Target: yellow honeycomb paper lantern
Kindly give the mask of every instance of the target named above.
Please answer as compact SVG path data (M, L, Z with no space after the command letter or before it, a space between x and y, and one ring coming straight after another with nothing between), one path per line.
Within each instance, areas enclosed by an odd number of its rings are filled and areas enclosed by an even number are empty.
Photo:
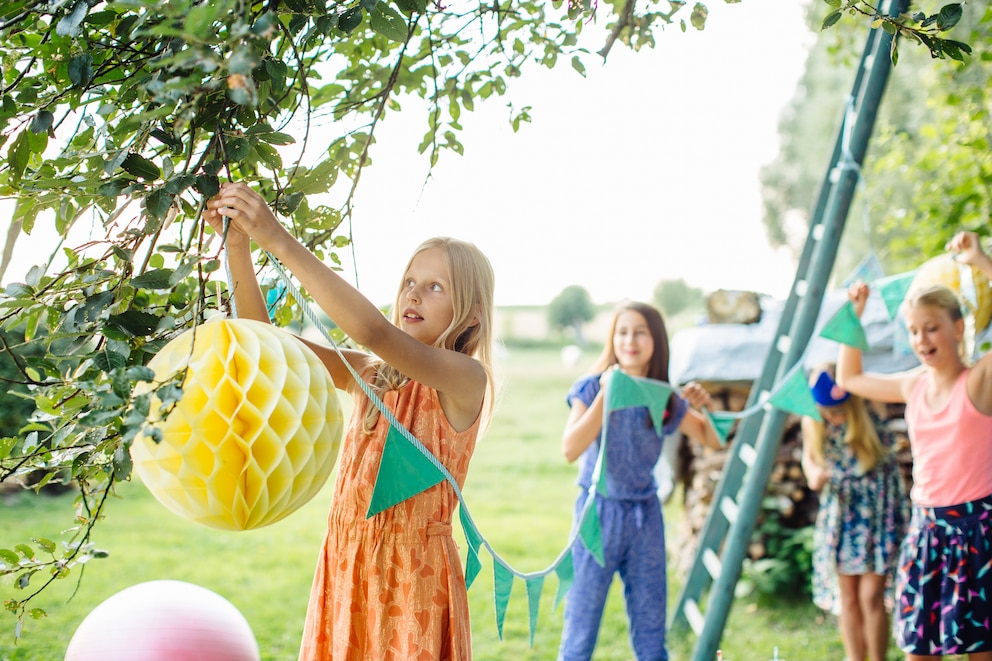
M308 502L323 487L336 461L345 420L331 375L312 350L291 334L265 323L243 319L212 320L175 337L148 363L159 381L166 380L187 367L181 399L163 419L159 399L152 397L149 422L163 434L158 444L149 435L139 434L131 446L134 470L158 501L177 514L207 526L227 530L254 529L277 522Z
M984 330L992 316L992 288L989 284L989 279L976 267L958 261L949 255L939 255L928 260L917 270L909 287L910 292L936 285L943 285L954 292L969 309L975 321L975 332L978 333Z

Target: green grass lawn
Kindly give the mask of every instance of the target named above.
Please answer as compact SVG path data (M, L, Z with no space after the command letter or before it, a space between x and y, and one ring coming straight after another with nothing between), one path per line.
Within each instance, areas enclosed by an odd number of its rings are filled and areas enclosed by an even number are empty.
M43 592L31 605L47 610L47 618L25 621L22 639L14 644L15 617L0 613L0 661L60 661L76 627L95 606L123 588L146 581L166 578L187 581L213 590L231 601L246 616L256 636L264 661L295 660L314 566L332 493L330 482L316 498L287 519L261 530L238 533L218 531L188 522L163 508L139 483L127 483L106 509L106 520L96 529L95 542L111 555L88 564L77 589L78 572ZM514 569L530 573L548 568L566 544L570 529L576 467L563 461L558 444L567 411L563 398L571 382L593 361L587 354L578 367L564 368L553 349L512 349L500 363L502 395L492 427L478 445L464 494L481 533ZM721 645L728 661L768 661L776 645L782 660L842 661L843 655L835 623L804 600L797 602L785 596L775 600L739 599L735 604ZM561 630L562 609L551 611L558 580L551 574L545 583L533 647L529 645L528 609L523 582L515 581L501 639L497 636L490 557L482 552L483 570L469 591L475 659L480 660L555 659ZM72 525L72 495L49 497L21 493L0 504L0 548L8 548L35 535L57 539L58 531ZM632 660L628 639L620 583L612 590L595 658L599 660ZM692 637L669 639L672 659L688 659ZM670 547L679 543L675 523L681 514L677 505L666 506ZM679 576L669 573L669 603L673 605L679 591ZM26 596L8 583L0 584L2 600ZM464 548L462 531L456 530L456 541Z

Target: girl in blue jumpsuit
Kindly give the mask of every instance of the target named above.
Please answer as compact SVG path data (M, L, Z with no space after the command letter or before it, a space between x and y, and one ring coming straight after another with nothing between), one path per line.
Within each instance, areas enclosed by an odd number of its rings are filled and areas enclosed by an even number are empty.
M696 383L684 385L681 396L672 394L665 410L662 434L657 434L647 407L621 408L610 413L605 462L607 495L594 494L601 530L605 566L601 566L578 539L573 546L574 581L566 599L559 661L578 661L592 658L609 588L616 573L622 578L632 647L639 661L668 661L665 640L667 590L664 528L653 470L661 451L664 436L677 430L713 449L721 447L719 436L707 417L698 410L710 404L709 394ZM658 309L640 302L625 302L614 313L609 339L591 374L577 380L566 397L571 408L562 439L562 451L569 462L580 459L579 485L581 490L576 505L576 518L583 512L599 451L604 402L601 378L608 370L619 369L629 376L668 381L669 349L664 321Z

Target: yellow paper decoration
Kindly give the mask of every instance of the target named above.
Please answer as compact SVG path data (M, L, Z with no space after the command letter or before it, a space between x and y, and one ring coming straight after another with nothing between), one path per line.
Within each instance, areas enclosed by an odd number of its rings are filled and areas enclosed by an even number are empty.
M146 435L137 435L130 449L135 471L160 503L177 514L210 527L228 530L247 530L276 523L310 500L326 482L337 458L344 422L338 395L329 373L313 351L292 335L265 323L243 319L211 321L181 334L166 345L149 363L158 380L166 380L188 366L181 401L161 420L160 401L153 396L149 421L163 433L159 444Z
M908 290L909 292L935 285L943 285L953 290L970 310L974 318L976 333L984 330L992 319L992 288L987 277L976 267L961 263L953 259L948 255L940 255L925 262L918 270Z

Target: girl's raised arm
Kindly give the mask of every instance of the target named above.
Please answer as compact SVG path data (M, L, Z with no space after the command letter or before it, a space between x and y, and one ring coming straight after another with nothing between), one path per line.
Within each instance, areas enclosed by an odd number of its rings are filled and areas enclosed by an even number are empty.
M258 284L255 274L255 267L250 250L250 238L236 223L230 222L224 248L227 252L231 279L230 283L238 318L249 319L270 323L267 306ZM300 339L312 349L326 366L336 386L341 389L350 390L354 380L349 370L345 367L337 353L329 347L309 341L301 337ZM210 224L219 236L223 236L224 217L215 209L208 205L203 214L204 219ZM360 373L368 361L367 353L345 350L348 360Z
M862 350L842 343L839 352L836 370L836 382L843 389L864 398L880 402L898 403L907 401L909 383L915 376L912 371L885 375L863 372ZM858 281L849 286L848 296L854 305L856 316L861 318L870 289L864 282Z
M992 352L988 352L976 362L968 378L968 395L978 410L987 415L992 415ZM992 260L982 248L978 235L973 232L959 232L947 244L947 249L957 254L960 262L971 265L979 269L987 278L992 279Z
M467 420L471 423L478 416L485 394L488 376L484 367L471 356L430 346L409 335L389 322L375 305L292 236L276 218L263 198L245 184L225 183L217 195L208 202L208 209L231 219L232 232L236 228L278 259L282 265L292 272L317 303L349 337L410 378L438 390L450 422L458 429ZM334 360L325 349L321 356L335 377L341 370L332 368Z

